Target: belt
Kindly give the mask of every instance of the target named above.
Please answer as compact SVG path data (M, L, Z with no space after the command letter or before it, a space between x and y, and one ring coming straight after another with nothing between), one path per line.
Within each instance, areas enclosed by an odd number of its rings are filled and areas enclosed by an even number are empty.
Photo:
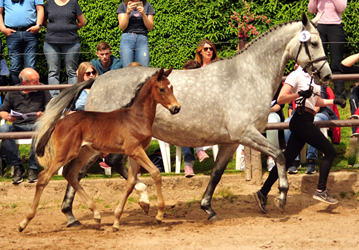
M305 107L304 111L309 113L313 115L314 117L316 114L317 113L313 110L309 108Z
M37 24L34 24L30 25L26 27L10 27L6 26L6 28L12 29L16 31L25 31L31 27L36 25Z

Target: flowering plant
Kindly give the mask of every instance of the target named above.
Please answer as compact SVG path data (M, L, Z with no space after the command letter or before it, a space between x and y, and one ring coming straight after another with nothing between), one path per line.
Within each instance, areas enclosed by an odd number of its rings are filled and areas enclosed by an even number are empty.
M241 14L234 11L233 10L233 15L231 16L231 20L228 24L232 27L236 29L238 32L238 38L247 38L253 36L253 37L258 35L259 34L257 28L254 24L258 25L261 21L265 25L270 23L272 21L263 15L256 15L255 13L251 13L250 8L250 4L248 4L245 0L244 2L244 9ZM269 27L265 27L263 28L267 28Z

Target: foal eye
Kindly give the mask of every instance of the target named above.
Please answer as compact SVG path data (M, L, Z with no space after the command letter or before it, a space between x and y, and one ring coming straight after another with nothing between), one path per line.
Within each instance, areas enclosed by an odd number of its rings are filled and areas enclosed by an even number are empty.
M160 92L163 93L165 92L165 89L164 88L160 88Z

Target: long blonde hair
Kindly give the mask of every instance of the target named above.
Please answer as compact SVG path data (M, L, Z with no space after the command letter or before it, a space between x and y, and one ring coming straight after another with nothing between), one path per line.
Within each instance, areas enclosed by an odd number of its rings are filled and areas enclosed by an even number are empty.
M84 75L87 69L87 68L91 67L96 73L95 72L95 77L99 76L98 75L98 72L94 66L89 62L82 62L78 67L77 73L78 77L78 82L83 82L84 80Z

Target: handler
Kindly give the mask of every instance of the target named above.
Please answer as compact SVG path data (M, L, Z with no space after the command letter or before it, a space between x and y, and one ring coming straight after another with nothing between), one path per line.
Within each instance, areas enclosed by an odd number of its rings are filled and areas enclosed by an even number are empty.
M319 179L317 189L313 196L314 199L330 204L336 204L338 201L330 196L326 189L326 185L331 166L336 154L334 147L322 133L318 127L313 124L314 117L316 112L314 110L316 106L321 107L336 104L345 107L345 99L324 99L320 98L321 88L313 82L309 74L303 71L303 68L299 66L297 70L288 75L277 100L278 104L284 104L296 100L297 107L289 124L291 134L285 151L286 165L286 169L288 169L305 144L306 142L321 151L324 155L319 167L320 171ZM257 203L262 212L267 213L266 205L267 201L267 196L272 186L278 178L278 171L276 166L270 173L262 188L254 194ZM278 207L281 211L284 208Z

